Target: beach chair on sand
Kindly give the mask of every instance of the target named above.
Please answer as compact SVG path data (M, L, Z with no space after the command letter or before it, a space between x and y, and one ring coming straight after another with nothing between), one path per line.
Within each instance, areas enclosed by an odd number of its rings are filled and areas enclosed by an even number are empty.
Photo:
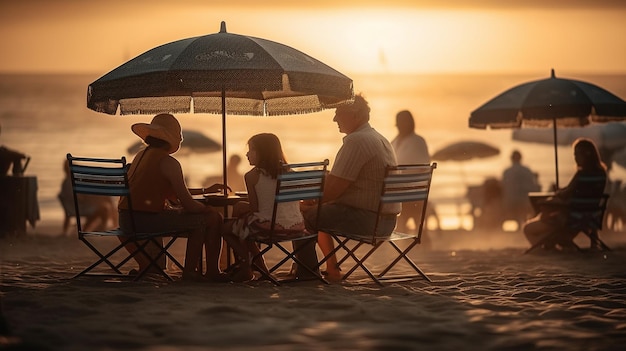
M568 214L564 228L561 228L547 235L541 240L526 250L525 254L530 252L543 245L549 242L553 242L555 238L562 234L564 230L568 231L572 236L572 242L576 249L581 250L573 241L573 240L580 232L588 237L590 241L590 250L601 250L610 251L610 249L599 237L599 232L602 228L607 202L610 195L604 194L598 198L574 198L567 204L557 205L565 208Z
M68 153L67 157L69 164L74 200L78 238L91 250L97 255L98 260L73 277L93 275L102 276L114 276L129 277L121 272L121 268L137 254L145 254L151 261L149 266L132 278L138 280L148 271L157 271L169 280L173 280L157 262L164 255L182 270L183 266L167 251L176 240L189 234L185 231L175 232L143 233L139 232L125 233L118 229L103 231L84 231L81 219L81 208L78 204L77 198L78 194L89 194L97 196L127 196L130 209L132 214L132 200L130 196L127 173L129 166L126 162L125 157L114 159L75 157ZM169 237L156 255L149 256L144 249L151 242L158 246L162 245L155 239ZM110 242L104 250L105 245L96 245L96 241L100 238L111 238L115 239L114 247L110 249ZM96 267L107 266L113 273L95 272ZM137 249L130 253L123 248L128 244L135 244Z
M305 230L291 230L277 229L275 221L278 207L280 203L307 200L321 200L323 193L326 170L330 161L326 160L320 162L296 163L284 165L291 171L278 175L271 222L268 229L260 229L247 238L256 242L260 247L260 253L254 256L250 261L257 270L276 285L283 283L298 281L293 278L278 279L271 275L284 265L290 268L292 263L297 264L324 283L329 284L319 273L301 262L296 255L301 250L308 245L316 245L317 232ZM280 252L279 258L268 263L269 274L265 273L260 267L255 265L256 259L273 249ZM292 243L301 240L304 244L295 249Z
M420 164L393 166L387 168L382 188L378 210L378 220L382 216L383 205L388 204L408 202L422 202L422 215L414 233L405 233L394 231L387 237L377 236L378 221L369 233L363 233L358 236L336 231L319 228L319 230L330 234L337 244L334 250L326 257L319 262L320 266L325 263L330 255L343 253L343 257L338 256L338 264L344 269L348 268L341 278L346 279L356 270L360 268L375 282L382 286L382 281L401 281L422 278L430 282L431 280L414 262L409 256L412 249L421 242L421 238L425 223L430 188L434 169L438 166L435 162L431 164ZM375 272L367 265L365 261L373 261L374 256L377 261L384 262L383 268ZM399 268L398 264L402 262L410 269L410 274L398 274ZM390 250L382 252L381 248L385 244ZM400 246L401 241L407 243L404 247ZM347 268L346 264L353 264Z

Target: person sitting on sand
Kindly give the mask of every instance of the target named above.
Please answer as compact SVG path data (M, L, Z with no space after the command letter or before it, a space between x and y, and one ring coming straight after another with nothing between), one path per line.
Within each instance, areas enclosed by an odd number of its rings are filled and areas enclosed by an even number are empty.
M182 141L181 126L175 117L169 114L157 114L150 123L135 123L131 128L148 146L136 155L128 171L130 192L133 199L133 215L137 232L156 232L184 230L189 229L190 233L188 238L183 275L184 280L228 281L228 277L219 270L218 261L221 249L221 235L222 217L217 211L194 200L192 194L223 191L223 185L217 183L206 189L188 189L185 183L181 165L171 154L179 150ZM118 207L120 227L124 232L132 232L131 220L127 197L121 197ZM151 261L143 255L134 255L140 270L146 269ZM149 244L146 248L149 254L156 254L161 249ZM202 258L203 246L206 252L206 274L203 275ZM126 247L131 253L138 249L133 243ZM162 256L160 263L164 267L166 257Z
M273 207L278 175L289 170L282 165L287 163L278 137L270 133L261 133L251 137L248 142L248 151L246 155L252 168L244 177L248 194L248 202L239 202L234 206L233 215L237 219L226 224L223 237L233 249L238 258L240 269L232 279L236 281L244 281L252 279L253 275L250 262L251 257L259 253L259 249L255 243L246 239L262 230L269 229L273 212ZM283 229L291 230L304 230L304 222L298 201L278 204L275 229L279 231ZM255 264L269 274L268 270L262 256Z
M543 245L545 249L554 249L558 246L562 249L573 247L573 240L576 234L564 227L566 223L567 213L567 208L562 206L569 203L571 198L600 198L605 190L607 176L606 167L602 162L595 144L588 138L579 138L573 144L574 154L577 170L570 182L566 187L556 191L555 195L542 204L541 212L533 218L526 222L524 229L524 233L530 244L534 245L552 233L558 230L559 234L554 240ZM593 178L593 182L586 181Z

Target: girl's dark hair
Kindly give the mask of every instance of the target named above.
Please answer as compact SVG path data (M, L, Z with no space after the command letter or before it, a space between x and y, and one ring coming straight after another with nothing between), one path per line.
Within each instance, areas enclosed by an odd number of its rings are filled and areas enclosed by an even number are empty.
M287 162L283 153L280 141L276 135L269 133L261 133L251 137L248 142L249 148L257 153L257 162L256 167L265 171L274 179L284 171L283 165L287 163Z
M579 168L586 170L594 170L601 169L606 170L606 166L604 164L601 160L599 153L595 145L592 140L585 138L578 138L573 144L575 156L577 156L577 161Z

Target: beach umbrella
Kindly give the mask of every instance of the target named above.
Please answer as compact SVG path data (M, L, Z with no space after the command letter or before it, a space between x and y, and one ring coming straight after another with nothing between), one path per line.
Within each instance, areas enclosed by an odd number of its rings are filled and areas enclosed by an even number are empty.
M431 159L435 161L446 161L461 162L461 168L460 172L464 182L465 182L465 172L463 168L463 163L470 160L477 159L487 158L498 155L501 151L497 148L484 142L474 141L459 141L447 145L440 149L439 149L431 155Z
M436 151L431 157L433 160L440 161L467 161L472 159L492 157L497 155L501 152L499 149L489 144L477 141L460 141L448 145Z
M101 113L113 114L200 113L222 114L223 181L227 183L226 156L226 114L268 116L310 113L336 107L352 101L354 96L352 80L329 66L298 50L276 42L255 37L227 33L226 26L223 21L219 33L179 40L156 47L134 58L111 71L89 85L87 97L87 107Z
M559 188L558 170L557 135L557 128L586 126L591 123L604 123L618 121L626 119L626 102L608 91L590 83L569 79L557 78L553 69L550 78L523 83L508 90L490 100L471 113L469 120L469 127L487 129L535 127L546 128L552 127L554 148L556 184Z
M220 143L210 138L201 132L194 130L182 129L183 139L180 150L176 153L180 154L197 153L211 153L220 151L222 148ZM128 146L127 150L129 154L135 154L143 148L145 144L140 140Z

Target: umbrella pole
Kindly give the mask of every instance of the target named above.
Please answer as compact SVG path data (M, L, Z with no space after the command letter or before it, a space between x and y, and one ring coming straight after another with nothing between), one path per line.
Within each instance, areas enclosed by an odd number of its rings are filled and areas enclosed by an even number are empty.
M558 164L558 160L557 139L557 125L556 118L553 118L553 135L554 145L555 165L555 183L556 187L555 191L559 189L559 179Z
M223 165L223 181L224 187L223 192L224 196L228 196L227 181L227 163L226 130L226 106L225 85L222 88L221 100L222 108L222 143Z

